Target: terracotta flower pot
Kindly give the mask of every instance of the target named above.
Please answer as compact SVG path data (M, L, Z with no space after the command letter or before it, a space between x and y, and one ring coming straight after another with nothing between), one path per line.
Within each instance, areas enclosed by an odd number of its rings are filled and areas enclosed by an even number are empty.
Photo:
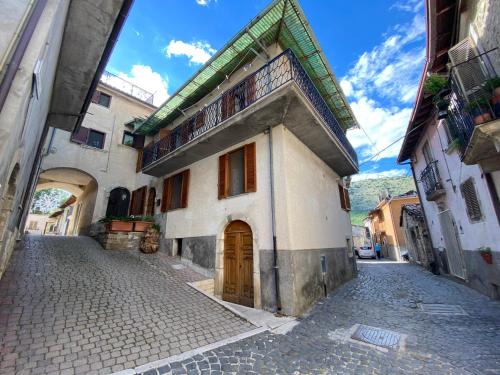
M110 232L129 232L133 230L133 222L123 221L117 220L113 220L108 223L107 224L107 231Z
M134 221L133 223L134 225L134 229L132 229L136 232L144 232L148 230L152 225L153 224L152 222L140 221Z
M492 120L491 114L487 112L483 113L474 117L474 121L475 125L479 125L481 124Z
M493 263L492 254L493 253L480 253L481 256L487 264L491 264Z

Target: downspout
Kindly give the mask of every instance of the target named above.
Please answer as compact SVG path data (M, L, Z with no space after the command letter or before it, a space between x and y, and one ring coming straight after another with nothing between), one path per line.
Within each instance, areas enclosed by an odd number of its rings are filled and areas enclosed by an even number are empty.
M276 311L279 312L281 311L281 304L279 286L279 276L278 263L277 244L276 227L275 208L274 185L273 151L272 126L270 126L268 132L269 130L269 153L270 187L271 216L271 222L273 242L273 263L274 275L275 287L276 307Z

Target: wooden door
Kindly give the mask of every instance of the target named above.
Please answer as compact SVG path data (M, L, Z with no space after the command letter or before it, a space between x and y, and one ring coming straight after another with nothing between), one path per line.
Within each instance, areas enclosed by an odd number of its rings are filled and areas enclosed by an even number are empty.
M224 276L223 299L227 301L251 307L253 307L253 239L251 229L247 224L241 221L234 221L228 225L225 231L224 248Z

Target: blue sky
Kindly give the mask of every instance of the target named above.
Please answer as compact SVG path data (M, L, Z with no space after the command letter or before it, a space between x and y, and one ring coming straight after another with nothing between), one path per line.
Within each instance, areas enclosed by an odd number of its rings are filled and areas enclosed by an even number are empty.
M348 131L348 137L357 150L361 166L361 174L354 179L372 178L382 175L409 175L408 169L397 165L395 161L401 142L388 149L371 161L366 161L404 134L411 112L425 57L425 29L423 0L379 0L337 1L301 0L300 4L352 106L354 112L362 128ZM194 73L220 48L268 4L269 0L244 1L240 0L136 0L106 69L154 93L156 105L161 103Z

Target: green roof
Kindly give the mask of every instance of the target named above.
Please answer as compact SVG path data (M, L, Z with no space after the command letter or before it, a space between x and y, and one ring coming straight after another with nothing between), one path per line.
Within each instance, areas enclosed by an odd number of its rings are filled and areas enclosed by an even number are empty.
M183 110L193 105L215 89L220 84L237 68L249 62L255 58L255 54L250 50L263 51L256 39L265 47L277 42L283 49L290 48L299 59L344 130L357 126L357 122L347 101L301 9L296 0L275 0L245 27L219 51L195 74L146 120L136 126L135 132L142 134L153 134L161 128L165 127L181 115Z

